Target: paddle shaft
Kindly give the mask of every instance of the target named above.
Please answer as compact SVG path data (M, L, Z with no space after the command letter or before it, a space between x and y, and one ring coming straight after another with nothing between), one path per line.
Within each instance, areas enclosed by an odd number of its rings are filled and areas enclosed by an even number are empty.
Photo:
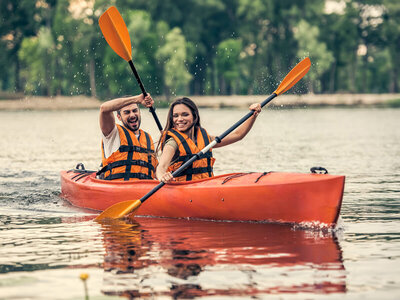
M147 92L146 92L141 80L134 65L132 60L129 60L129 64L142 92L145 98L147 96ZM153 106L149 108L149 110L152 114L155 121L159 130L162 131L162 126L155 111L155 109Z
M197 153L175 171L172 174L173 177L176 177L196 160L200 158L201 154L205 154L213 147L218 143L230 133L251 117L254 113L252 110L243 117L222 134L216 138L199 152ZM163 182L161 182L149 192L140 199L141 203L142 203L150 197L162 187L166 184ZM278 95L274 93L261 103L261 107L263 107Z

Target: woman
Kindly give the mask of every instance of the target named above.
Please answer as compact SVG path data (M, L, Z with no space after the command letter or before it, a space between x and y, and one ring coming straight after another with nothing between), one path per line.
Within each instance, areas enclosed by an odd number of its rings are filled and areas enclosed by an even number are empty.
M216 138L209 135L205 129L201 127L199 112L195 103L187 97L183 97L175 100L171 105L168 113L166 125L159 143L157 149L162 151L156 171L156 177L161 181L168 182L173 179L172 172L176 170L196 153L200 151ZM213 176L213 165L215 160L212 156L212 150L202 156L180 174L173 180L180 181L186 181L198 179L208 178ZM250 105L249 109L254 111L254 114L233 132L228 135L219 143L214 146L214 148L222 147L233 143L242 139L251 129L261 109L261 105L258 103Z

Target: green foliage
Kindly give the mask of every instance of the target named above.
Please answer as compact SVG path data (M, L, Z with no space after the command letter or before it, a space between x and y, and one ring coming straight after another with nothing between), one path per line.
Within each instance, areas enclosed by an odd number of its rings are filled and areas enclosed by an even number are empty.
M240 74L239 63L240 54L242 50L242 40L228 39L223 41L218 45L217 50L216 60L217 70L221 77L221 80L227 84L227 90L235 93L235 83L239 78Z
M305 80L300 81L290 92L304 93L311 91L324 93L345 92L373 93L400 92L400 2L395 0L349 0L340 2L338 11L325 11L325 1L315 0L167 0L159 1L137 0L97 0L89 1L67 0L1 0L0 5L0 90L11 92L22 91L27 94L53 95L60 94L64 95L85 94L103 99L141 92L127 63L114 53L104 40L98 25L98 17L111 5L117 6L126 23L131 37L133 61L147 90L154 96L161 95L168 96L182 94L267 94L273 91L287 72L304 56L309 55L312 62L312 68Z
M156 53L156 58L161 61L162 66L163 64L164 83L167 90L167 96L172 95L181 95L187 93L187 85L192 77L187 70L185 63L187 55L186 40L179 28L174 28L165 35L165 43L160 47Z
M294 31L294 35L298 43L298 53L297 51L299 57L310 57L310 59L313 63L313 67L311 71L308 75L309 79L312 83L311 87L313 92L318 83L319 79L323 73L327 71L330 67L334 59L332 54L327 48L326 44L320 41L319 36L320 33L318 27L310 25L307 21L301 20L298 24L296 30ZM321 91L320 87L317 91Z
M35 5L35 1L25 0L16 1L10 0L0 0L0 52L2 57L6 57L8 58L0 61L0 68L2 75L2 82L1 86L17 92L23 91L22 90L20 75L20 64L18 54L24 38L34 36L42 22L40 6Z
M48 58L53 55L54 49L54 43L49 28L41 27L37 37L25 38L18 53L18 56L22 66L24 66L21 76L25 83L25 92L32 94L43 94L48 95L48 91L51 83L47 81L48 77L48 72L50 67Z

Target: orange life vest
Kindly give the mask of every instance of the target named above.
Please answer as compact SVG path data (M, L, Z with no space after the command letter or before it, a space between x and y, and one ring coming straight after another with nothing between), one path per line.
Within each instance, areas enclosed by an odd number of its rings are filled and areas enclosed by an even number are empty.
M178 145L179 157L169 166L168 171L172 172L176 170L187 161L195 154L199 152L210 143L211 139L205 129L199 127L196 133L197 140L197 144L184 133L172 129L167 132L166 141L168 136L173 138ZM213 167L215 160L212 156L211 148L206 154L202 154L199 159L195 160L192 165L185 169L179 176L174 178L178 181L187 181L213 177Z
M107 158L105 158L104 147L102 147L102 163L103 167L100 172L105 172L104 177L105 180L122 180L126 181L134 179L153 179L155 176L155 169L158 163L155 157L153 140L149 134L140 129L139 130L140 134L138 139L132 131L121 125L117 125L118 132L120 137L120 146L118 150L113 153Z

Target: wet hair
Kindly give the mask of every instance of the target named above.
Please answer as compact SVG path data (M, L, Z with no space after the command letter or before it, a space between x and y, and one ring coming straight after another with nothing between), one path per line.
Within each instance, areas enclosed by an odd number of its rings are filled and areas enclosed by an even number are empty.
M182 97L174 100L170 105L170 107L167 116L167 121L163 131L163 133L165 133L169 130L174 128L173 119L173 111L175 106L179 104L182 104L186 106L190 109L193 116L193 124L191 128L194 128L193 132L195 133L200 126L201 128L200 122L200 118L199 111L197 106L190 98L186 97ZM166 136L162 135L157 147L157 151L161 146L161 150L165 141Z

